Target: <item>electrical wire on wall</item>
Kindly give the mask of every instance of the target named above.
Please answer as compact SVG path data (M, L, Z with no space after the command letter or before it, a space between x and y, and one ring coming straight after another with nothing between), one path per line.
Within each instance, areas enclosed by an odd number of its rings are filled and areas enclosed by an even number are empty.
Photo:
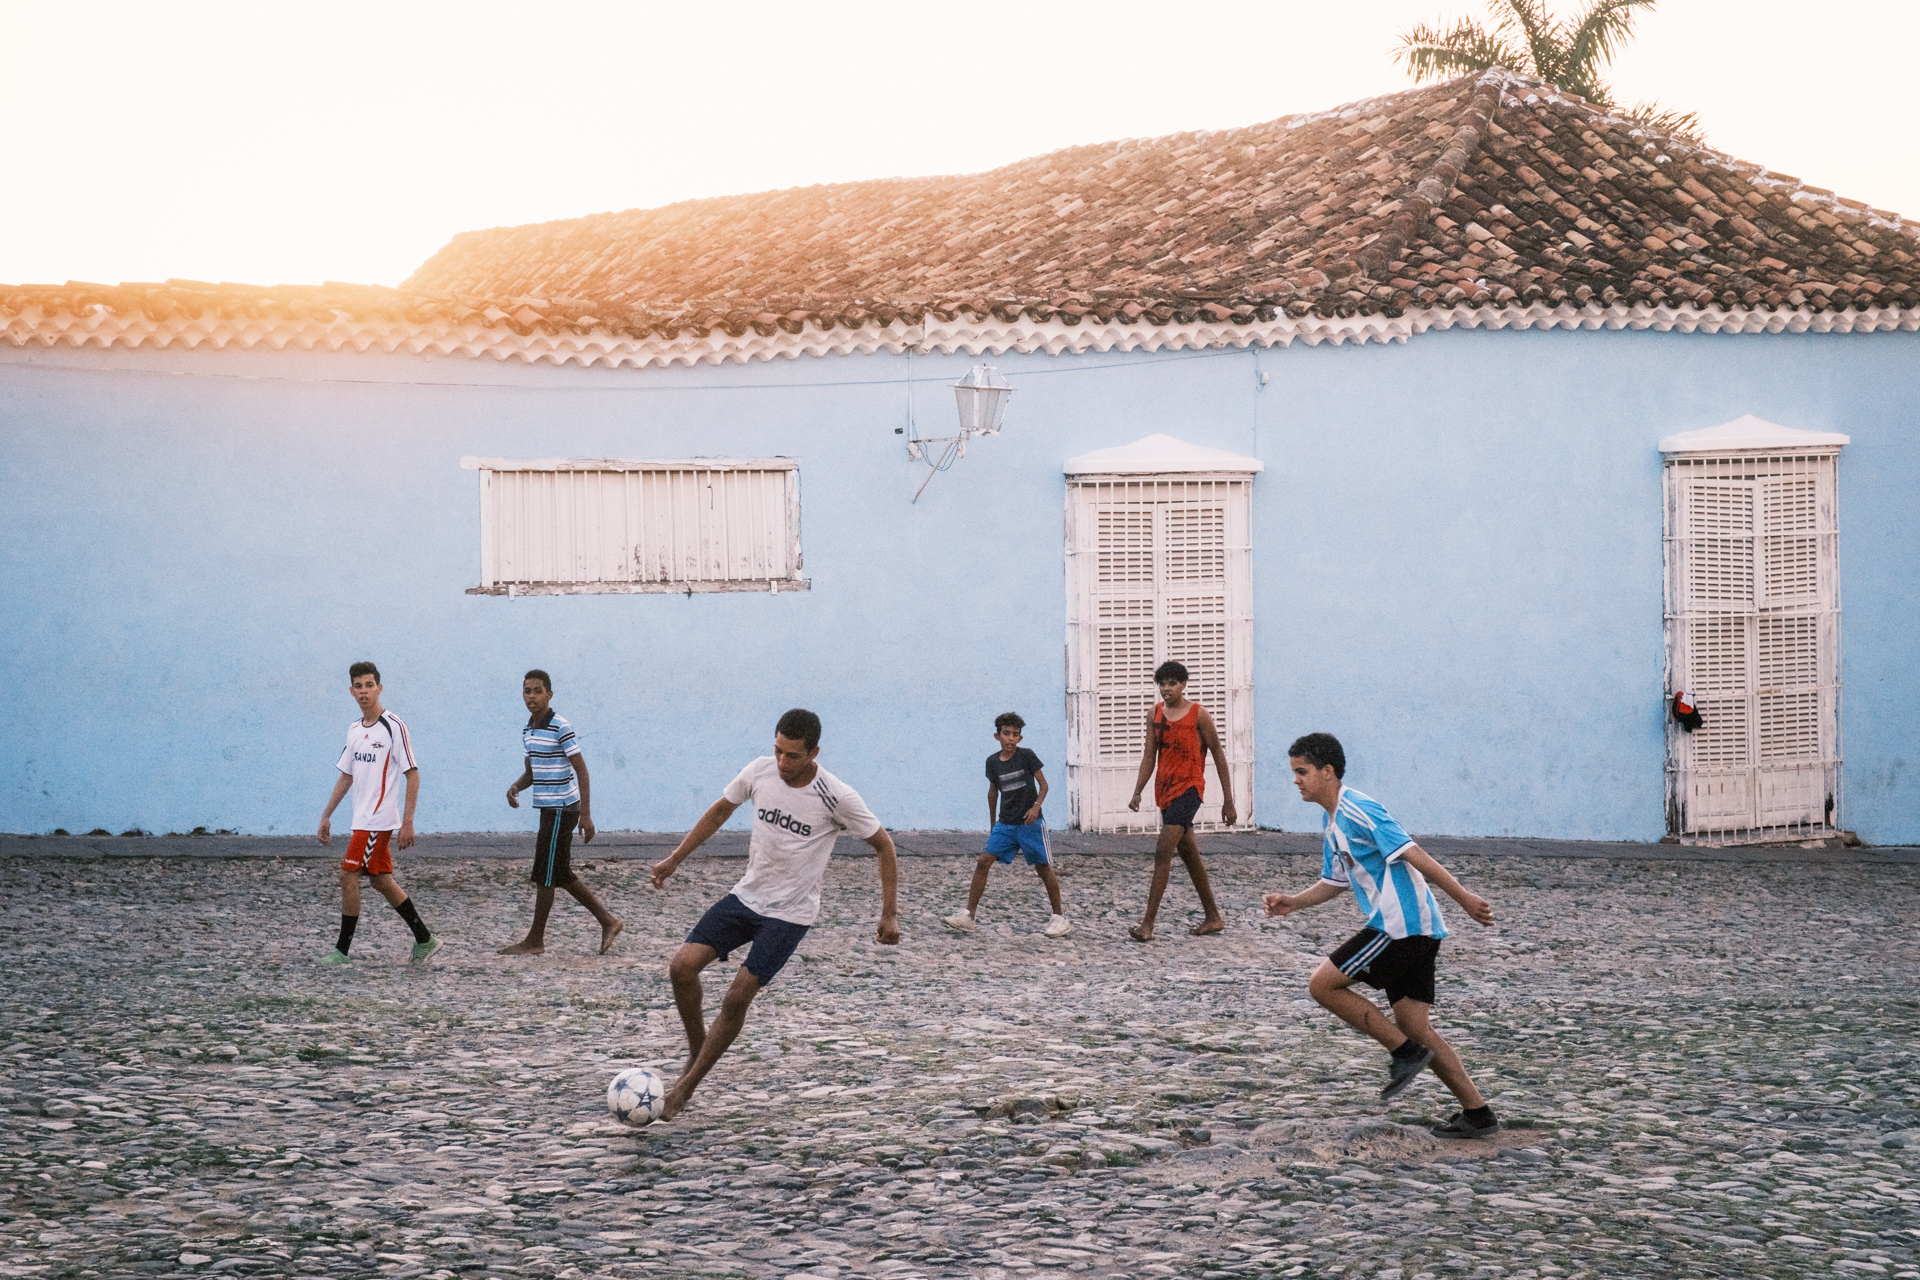
M911 502L916 503L934 476L951 468L959 456L960 438L949 441L945 450L937 461L929 460L924 446L918 434L914 389L917 380L910 378L905 381L907 397L907 423L908 449L910 458L928 462L929 472L916 491Z

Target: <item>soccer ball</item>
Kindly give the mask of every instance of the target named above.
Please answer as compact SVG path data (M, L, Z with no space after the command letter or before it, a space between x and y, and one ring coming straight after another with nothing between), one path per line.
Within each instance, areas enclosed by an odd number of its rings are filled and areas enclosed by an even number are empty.
M659 1117L663 1106L666 1087L664 1080L653 1070L643 1067L634 1067L620 1072L608 1086L607 1099L610 1113L623 1124L638 1127L648 1124Z

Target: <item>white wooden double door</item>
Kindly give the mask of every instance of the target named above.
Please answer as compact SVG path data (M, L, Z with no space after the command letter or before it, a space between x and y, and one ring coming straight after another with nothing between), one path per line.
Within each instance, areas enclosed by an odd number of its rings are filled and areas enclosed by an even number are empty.
M1082 831L1152 830L1159 825L1151 782L1136 813L1127 809L1144 744L1145 724L1158 698L1152 672L1164 661L1177 660L1190 671L1188 695L1212 713L1228 758L1239 827L1252 826L1254 770L1250 543L1250 477L1158 477L1076 478L1068 487L1066 522L1068 633L1066 664L1069 785L1071 824ZM1222 791L1208 762L1206 797L1197 822L1204 827L1220 825Z
M1668 830L1674 835L1728 839L1821 834L1837 827L1840 782L1836 456L1830 452L1670 460L1666 467L1668 689L1684 689L1705 723L1692 734L1669 722Z

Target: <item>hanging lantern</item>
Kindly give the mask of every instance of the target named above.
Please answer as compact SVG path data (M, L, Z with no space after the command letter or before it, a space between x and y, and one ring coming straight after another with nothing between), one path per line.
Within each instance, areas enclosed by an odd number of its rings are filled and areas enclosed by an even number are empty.
M1011 386L999 378L992 366L981 364L973 367L954 387L962 437L974 434L999 434L1012 392Z

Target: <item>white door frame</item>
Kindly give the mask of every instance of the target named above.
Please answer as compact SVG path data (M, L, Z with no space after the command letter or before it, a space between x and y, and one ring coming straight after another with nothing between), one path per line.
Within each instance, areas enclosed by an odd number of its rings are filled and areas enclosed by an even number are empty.
M1254 714L1252 677L1251 486L1261 461L1156 435L1127 446L1099 451L1068 461L1065 524L1067 603L1066 667L1070 825L1083 831L1148 831L1160 825L1150 792L1137 813L1126 809L1142 749L1145 719L1156 701L1150 672L1168 657L1184 662L1194 674L1189 690L1214 716L1228 760L1241 830L1254 826ZM1219 829L1221 792L1215 780L1195 826Z
M1831 836L1842 826L1841 803L1837 458L1848 436L1786 428L1749 416L1728 424L1663 439L1666 697L1684 691L1705 722L1691 733L1667 715L1667 834L1688 844L1734 844Z

